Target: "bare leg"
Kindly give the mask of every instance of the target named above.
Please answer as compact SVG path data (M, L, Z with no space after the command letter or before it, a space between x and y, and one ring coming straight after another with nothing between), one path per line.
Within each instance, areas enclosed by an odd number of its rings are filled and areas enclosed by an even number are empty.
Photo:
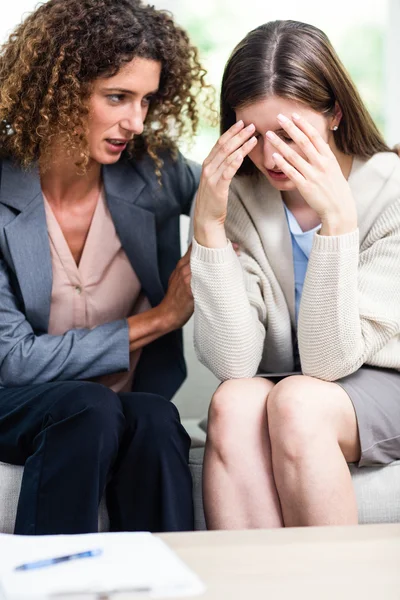
M271 392L268 399L268 416L272 448L273 470L282 508L285 526L356 524L358 519L355 495L347 462L358 461L360 454L360 449L357 424L353 406L347 394L339 385L304 376L293 376L280 381Z
M260 378L227 381L218 388L214 395L210 406L208 432L205 454L203 477L203 491L205 512L208 529L214 529L270 528L283 526L278 496L273 478L266 412L266 402L268 394L273 387L273 382Z

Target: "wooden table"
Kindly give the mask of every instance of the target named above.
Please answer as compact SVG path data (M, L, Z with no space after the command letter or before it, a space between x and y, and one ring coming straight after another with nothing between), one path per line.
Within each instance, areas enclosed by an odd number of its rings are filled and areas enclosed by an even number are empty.
M400 600L400 524L394 525L365 525L357 527L294 528L290 529L166 534L160 536L201 578L207 586L207 592L198 598L205 600L295 600L302 598L309 600Z

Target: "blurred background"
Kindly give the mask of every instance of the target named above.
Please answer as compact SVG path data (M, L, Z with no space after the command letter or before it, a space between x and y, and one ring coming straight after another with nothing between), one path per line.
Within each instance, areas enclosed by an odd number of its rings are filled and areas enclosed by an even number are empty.
M339 0L329 3L312 0L281 0L277 2L262 0L156 0L155 7L171 11L179 24L188 30L194 44L199 48L202 61L209 74L208 78L218 91L225 63L232 49L249 30L267 21L279 19L291 19L310 23L322 29L329 37L342 61L354 80L375 121L390 145L400 142L400 70L399 66L400 48L400 0ZM218 382L207 370L197 363L193 350L192 335L192 322L185 329L186 352L189 370L189 378L176 396L175 401L185 419L195 422L206 413L210 397ZM5 41L11 30L38 4L36 0L14 0L3 7L0 25L0 42ZM193 146L181 149L191 158L200 162L205 158L218 136L217 130L203 124ZM188 219L182 221L182 242L183 250L187 243Z

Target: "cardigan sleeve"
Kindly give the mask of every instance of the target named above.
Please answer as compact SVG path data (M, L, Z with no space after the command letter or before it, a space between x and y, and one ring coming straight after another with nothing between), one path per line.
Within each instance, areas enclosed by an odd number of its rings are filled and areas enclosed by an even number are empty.
M228 379L253 377L256 373L262 358L266 327L267 315L259 283L258 264L243 252L239 260L230 242L223 249L206 248L199 245L194 238L191 256L192 288L195 303L194 320L194 343L197 356L201 362L213 372L217 378L223 381Z
M298 335L300 356L303 373L328 381L334 381L352 373L369 361L391 340L400 335L400 200L397 200L380 215L371 228L360 250L358 230L341 236L315 236L304 285L299 314ZM393 368L400 368L400 356L393 363Z

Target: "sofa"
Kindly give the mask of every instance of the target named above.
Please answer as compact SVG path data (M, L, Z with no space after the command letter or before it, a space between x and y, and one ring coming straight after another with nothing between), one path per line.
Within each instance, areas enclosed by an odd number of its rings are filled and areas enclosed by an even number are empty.
M400 461L397 461L383 468L376 467L359 469L353 465L349 465L357 497L360 523L389 523L400 522ZM11 465L0 462L0 533L13 533L16 512L19 492L24 467ZM202 499L202 465L204 449L198 440L194 440L194 446L190 454L190 466L193 482L195 517L195 529L200 530L205 529L205 524ZM108 518L104 503L102 501L99 512L99 529L106 532L108 528Z

